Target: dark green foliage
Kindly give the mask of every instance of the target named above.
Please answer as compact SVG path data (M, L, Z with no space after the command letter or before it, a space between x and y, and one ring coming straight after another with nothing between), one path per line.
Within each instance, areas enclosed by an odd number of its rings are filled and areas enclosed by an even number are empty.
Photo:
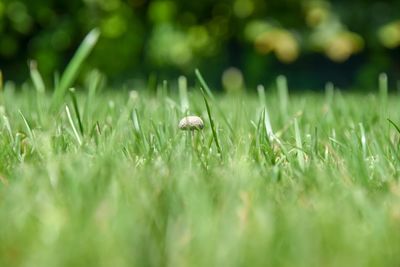
M18 78L22 82L27 76L26 59L37 60L39 69L48 83L55 69L62 71L86 33L97 26L102 36L93 54L86 62L84 71L91 67L98 68L116 81L137 76L147 76L153 73L161 73L162 79L177 73L192 74L195 67L200 67L213 84L218 81L223 70L232 65L240 68L250 84L269 80L281 73L286 74L299 85L310 87L332 80L339 84L348 85L354 82L370 87L377 74L384 71L389 73L390 77L399 78L398 65L400 38L400 25L399 18L400 2L395 0L380 1L280 0L226 0L222 1L120 0L0 0L0 67L4 72L6 79ZM60 87L66 87L62 78Z

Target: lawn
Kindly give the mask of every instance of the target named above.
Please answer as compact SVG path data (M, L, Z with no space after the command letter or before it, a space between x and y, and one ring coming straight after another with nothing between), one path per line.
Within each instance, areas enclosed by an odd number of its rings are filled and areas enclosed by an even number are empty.
M377 92L360 94L340 92L330 85L321 93L288 94L285 78L279 76L277 85L265 89L261 86L249 93L213 94L198 74L198 82L181 77L179 82L165 83L153 92L140 88L136 91L102 89L98 75L92 75L87 84L78 90L58 93L57 97L44 90L33 71L33 84L17 88L8 82L0 92L0 266L305 266L400 266L400 158L399 133L395 126L400 122L399 95L387 95L386 76L382 76ZM185 131L178 128L179 120L187 114L201 116L205 125L203 130Z

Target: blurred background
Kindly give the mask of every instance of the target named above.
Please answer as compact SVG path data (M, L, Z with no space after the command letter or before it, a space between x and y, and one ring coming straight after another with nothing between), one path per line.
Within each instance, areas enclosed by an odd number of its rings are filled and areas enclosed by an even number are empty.
M197 1L173 0L0 0L0 67L5 78L21 82L29 77L27 63L28 59L35 59L43 76L50 82L55 71L62 71L83 38L92 28L97 27L101 30L101 38L83 69L83 73L94 68L107 75L110 82L115 84L153 77L160 79L173 79L182 74L192 77L194 68L199 68L213 87L221 88L226 83L233 81L251 88L260 83L269 84L280 74L287 75L290 88L320 90L328 80L343 88L355 88L361 90L375 89L379 72L387 72L391 82L391 89L399 87L400 73L400 1L344 0L201 0Z

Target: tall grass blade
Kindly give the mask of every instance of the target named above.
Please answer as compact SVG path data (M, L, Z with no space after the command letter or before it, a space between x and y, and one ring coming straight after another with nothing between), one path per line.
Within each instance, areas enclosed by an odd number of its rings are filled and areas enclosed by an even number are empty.
M9 120L7 116L3 114L3 122L4 126L6 129L9 135L11 142L14 142L14 138L11 127Z
M319 144L318 135L318 127L315 127L314 132L313 147L313 151L315 156L318 156L319 152L318 154L318 142Z
M1 70L0 71L0 91L4 90L3 89L3 74Z
M398 133L400 134L400 127L395 123L391 120L389 119L387 119L389 123L393 125Z
M300 132L297 118L296 117L294 121L295 131L295 136L297 151L297 157L300 167L304 172L305 166L305 162L303 149L302 142L301 134Z
M39 121L42 123L42 112L41 112L43 104L42 99L45 92L45 85L42 77L37 67L37 62L33 60L29 62L30 76L37 93L36 96L36 107Z
M55 71L53 77L54 89L58 88L60 84L60 75L59 71ZM53 94L54 96L54 93Z
M361 136L361 142L363 157L366 158L367 153L366 136L364 127L362 123L359 123L359 125Z
M77 50L75 54L69 63L61 77L59 85L55 89L53 96L51 107L53 111L59 108L66 92L72 85L75 81L81 67L83 63L89 55L92 50L97 42L100 35L100 31L96 28L89 32Z
M330 104L332 103L334 96L334 92L335 88L333 83L332 82L328 82L327 84L326 82L325 89L325 94L327 103Z
M379 76L379 89L381 113L381 118L383 121L386 117L387 119L387 108L388 90L388 77L386 73L381 73Z
M23 120L23 121L28 133L28 135L32 142L34 142L35 138L35 136L30 126L25 117L19 109L18 111L19 113Z
M82 145L82 142L80 137L78 131L77 131L72 118L68 105L66 105L65 108L68 120L70 124L73 131L75 137L79 145Z
M82 122L81 117L79 110L78 104L74 88L70 88L70 90L69 90L73 105L74 110L77 118L79 129L82 136L84 135L84 130Z
M225 114L219 107L216 103L215 98L206 82L205 81L200 72L197 68L195 71L195 73L196 77L200 84L200 88L203 94L203 98L206 94L210 99L210 100L214 102L216 108L219 113L228 127L230 131L230 132L233 136L235 133Z
M189 110L189 102L187 92L187 80L185 76L180 76L178 79L178 83L179 93L181 108L182 113L186 114Z
M217 134L217 133L213 118L212 117L211 112L208 101L207 102L206 96L205 96L203 91L202 90L204 102L205 102L207 112L210 123L211 128L214 141L216 145L219 156L222 158L222 151Z
M44 93L45 91L45 85L42 77L37 67L37 62L32 60L32 61L29 62L30 75L34 86L37 92L40 93Z
M90 108L94 103L94 98L98 89L100 85L102 76L99 71L95 70L94 70L89 73L88 80L88 93L83 112L82 118L83 124L84 122L88 128L89 126L89 115L91 111Z
M157 90L158 80L157 75L155 73L151 73L148 78L147 84L147 88L148 92L152 95L155 95Z
M265 89L263 85L258 85L257 88L258 95L260 103L261 108L262 107L266 105L266 98Z
M210 99L214 101L215 99L213 94L207 83L205 81L203 77L198 69L195 69L195 73L196 77L199 82L201 86L205 91L207 95Z
M15 136L15 140L13 146L14 153L16 154L19 161L22 162L23 162L25 155L25 154L22 148L21 143L24 137L23 134L18 132Z
M168 96L168 81L164 80L162 80L162 83L157 85L157 88L156 95L160 100L165 101Z
M132 119L133 125L136 135L140 136L140 137L142 140L143 147L147 150L146 151L148 150L149 146L147 139L142 128L142 127L139 115L138 114L137 109L133 109L135 110L132 113Z
M379 76L379 91L380 95L382 98L386 98L388 93L388 77L386 73L381 73Z
M286 119L288 115L288 89L287 80L285 76L281 75L279 76L278 76L276 81L277 85L278 93L280 104L280 109L282 117L282 118Z
M269 140L272 141L274 137L273 129L272 128L268 111L267 107L265 107L264 110L264 123L267 135Z

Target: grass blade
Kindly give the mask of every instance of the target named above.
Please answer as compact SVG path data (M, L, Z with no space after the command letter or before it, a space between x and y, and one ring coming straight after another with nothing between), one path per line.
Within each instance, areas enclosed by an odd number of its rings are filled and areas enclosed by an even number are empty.
M77 118L79 129L82 136L84 135L84 129L82 123L81 116L79 110L79 109L75 92L75 90L74 88L70 88L70 90L69 90L73 105L74 110Z
M90 53L94 47L97 42L100 35L100 31L96 28L89 32L77 50L71 61L70 61L63 74L58 85L55 90L52 101L51 110L55 110L58 109L66 92L72 85L75 81L81 67L83 63Z
M148 91L150 95L155 95L157 90L158 80L158 78L156 74L155 73L151 73L148 78L147 85L147 91Z
M258 85L257 87L258 97L259 95L260 106L262 107L266 105L266 98L265 89L263 85Z
M295 136L297 151L297 158L301 169L304 171L305 167L304 154L302 144L301 134L299 128L297 119L296 117L294 121L295 131Z
M68 105L65 106L67 116L70 124L72 128L74 135L76 138L79 145L82 145L82 142L80 137L78 131L77 131L72 118Z
M185 76L180 76L178 79L178 84L180 100L181 108L182 113L186 114L189 110L189 102L187 94L187 80Z
M381 114L381 118L382 120L387 117L387 109L388 91L388 77L386 73L381 73L379 76L379 92L380 100Z
M101 84L102 78L102 76L99 71L95 70L94 70L89 73L88 78L88 85L87 83L88 89L89 87L86 101L83 112L82 119L83 122L88 128L90 124L91 125L89 121L89 114L91 114L91 109L93 102L94 104L94 99L97 91Z
M203 97L206 107L207 113L209 118L210 124L212 131L213 138L216 145L219 156L222 157L222 150L218 139L217 132L215 126L214 121L212 117L210 108L207 100L204 94L203 93Z
M203 77L198 69L195 69L195 73L196 77L198 80L201 86L205 91L207 95L210 99L214 101L215 100L214 96L211 91L209 87L205 81Z
M285 76L281 75L279 76L278 76L276 81L277 85L279 98L281 111L282 118L286 119L287 118L288 110L288 89L287 80Z
M35 139L35 138L34 134L25 117L19 109L18 111L19 113L22 118L26 128L29 136L32 141L33 143Z
M391 120L389 119L387 119L391 125L393 125L398 133L400 134L400 127ZM399 140L397 146L400 144L400 142Z
M216 103L215 98L206 82L205 81L200 72L197 68L195 71L195 74L200 84L200 88L203 94L203 98L206 95L214 102L218 112L219 112L224 121L227 125L229 129L231 134L234 136L235 133L226 116L225 115L225 114L219 107Z
M32 60L32 61L29 62L30 74L33 84L35 88L38 93L44 93L45 91L45 85L42 77L37 67L37 62Z
M269 114L266 106L264 109L264 123L267 135L270 142L273 140L274 136L274 135L271 124Z
M362 123L359 123L359 125L361 136L361 141L363 157L366 158L367 151L366 138L365 131L364 127Z
M3 119L3 124L7 131L9 135L10 139L13 144L14 141L14 137L12 132L11 125L8 118L5 114L2 115Z
M37 93L36 96L36 102L38 118L41 123L42 121L42 117L43 115L41 111L42 111L43 101L43 96L45 93L45 85L42 77L37 67L37 62L33 60L29 62L30 75L33 85L35 88Z
M135 110L132 113L132 120L134 128L136 135L140 136L142 140L143 147L144 147L146 151L148 151L149 145L146 137L143 131L139 115L138 114L137 109L133 109Z
M319 144L318 135L318 127L315 127L314 130L313 146L313 150L314 156L318 156L318 142Z
M384 99L386 99L388 92L388 77L386 73L381 73L379 76L379 90L380 96Z
M400 127L395 124L392 120L388 119L387 119L389 123L393 125L399 134L400 134Z
M0 71L0 91L4 90L3 89L3 75L1 69Z

